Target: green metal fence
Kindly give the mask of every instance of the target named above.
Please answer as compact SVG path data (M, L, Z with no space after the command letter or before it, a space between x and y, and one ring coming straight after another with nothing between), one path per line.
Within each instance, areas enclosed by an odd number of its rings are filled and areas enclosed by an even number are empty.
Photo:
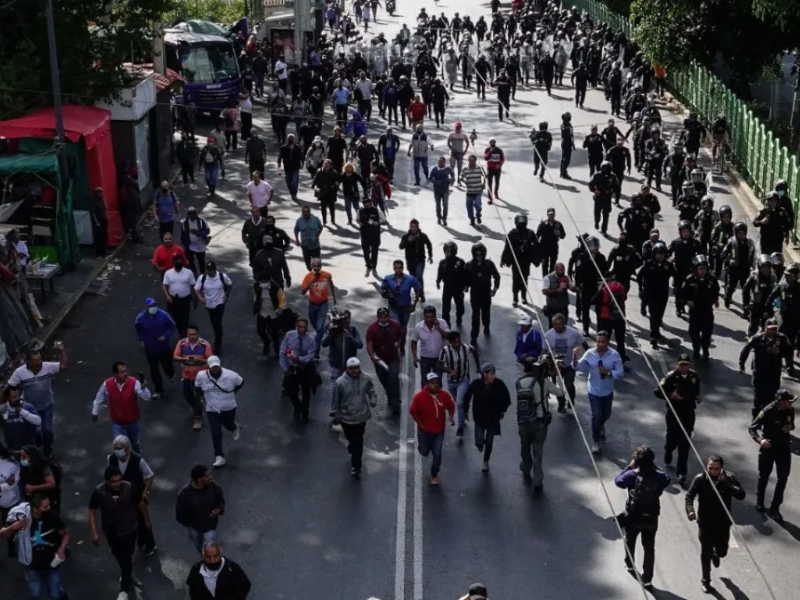
M764 123L716 77L704 67L696 66L676 73L668 73L668 86L677 99L692 110L696 111L707 126L721 111L726 115L730 124L732 160L749 185L761 196L770 191L777 180L784 179L788 183L790 196L795 199L795 222L793 226L792 242L798 243L798 198L800 194L800 166L797 158L766 129ZM621 30L630 40L632 28L628 19L595 0L570 0L569 4L587 12L596 22L606 23L616 30Z

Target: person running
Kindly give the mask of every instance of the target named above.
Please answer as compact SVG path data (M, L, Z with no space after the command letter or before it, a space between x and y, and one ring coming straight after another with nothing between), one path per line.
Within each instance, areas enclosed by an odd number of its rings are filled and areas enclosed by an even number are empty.
M495 366L488 361L481 366L481 377L472 381L464 397L464 413L469 414L470 403L474 400L472 416L475 426L475 444L478 451L483 453L482 472L489 472L489 462L492 453L494 438L502 433L500 423L511 404L510 394L507 386L501 379L497 378Z
M408 411L417 426L418 451L424 457L433 454L430 473L430 481L432 485L438 485L442 456L442 450L446 430L445 413L449 415L450 426L455 425L455 417L456 405L451 395L441 389L441 377L434 372L430 372L427 376L425 387L414 395Z
M362 470L362 459L364 444L364 435L367 422L371 417L370 408L376 407L376 394L373 380L371 376L362 372L359 359L351 356L346 363L346 371L335 382L332 407L335 419L341 426L345 437L348 443L348 451L351 457L351 476L360 477Z
M215 456L215 460L212 466L218 468L227 464L222 447L222 427L232 432L234 441L238 441L241 434L241 426L236 420L236 412L237 404L235 394L244 386L244 380L238 373L221 367L221 360L216 356L210 356L207 361L208 369L198 373L194 384L200 401L205 405L207 418L209 423Z
M207 361L212 355L211 344L199 336L198 326L190 324L187 328L187 336L177 342L172 358L182 365L182 386L184 398L191 408L193 416L193 430L197 431L202 428L203 405L198 399L195 389L195 380L199 372L208 368Z

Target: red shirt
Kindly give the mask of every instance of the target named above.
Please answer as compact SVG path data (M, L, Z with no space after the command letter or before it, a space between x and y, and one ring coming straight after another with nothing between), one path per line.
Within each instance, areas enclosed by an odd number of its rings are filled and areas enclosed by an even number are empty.
M152 262L158 269L164 272L174 267L174 257L181 257L184 266L188 266L188 261L184 251L181 246L174 244L171 248L167 248L163 243L155 249Z
M443 389L435 397L430 393L427 385L414 396L409 409L409 413L421 431L432 434L444 433L446 426L446 413L453 417L455 413L456 405L451 395Z
M427 109L424 103L420 101L421 102L414 102L410 105L408 111L412 121L419 121L423 120L427 113Z
M616 281L608 281L608 286L603 288L599 310L599 319L607 319L612 317L612 306L616 311L616 307L613 300L610 296L609 291L616 297L621 306L626 301L626 292L623 285Z
M488 170L500 170L505 162L505 158L503 150L496 146L494 147L489 146L485 149L484 156Z
M398 322L390 319L386 327L381 327L377 321L369 325L366 332L366 342L372 344L374 354L380 359L384 361L390 361L398 359L398 349L403 337L402 328Z

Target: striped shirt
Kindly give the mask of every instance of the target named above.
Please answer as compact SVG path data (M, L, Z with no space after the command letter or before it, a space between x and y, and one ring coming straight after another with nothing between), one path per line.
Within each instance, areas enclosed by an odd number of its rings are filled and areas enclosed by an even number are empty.
M477 364L477 356L473 347L463 342L457 350L450 345L445 346L441 351L439 356L439 360L448 374L448 382L455 382L471 379L469 358L470 360L470 355ZM455 370L455 377L451 378L449 374Z
M484 171L482 167L468 168L463 169L460 179L466 186L466 194L481 194L485 186L485 182Z

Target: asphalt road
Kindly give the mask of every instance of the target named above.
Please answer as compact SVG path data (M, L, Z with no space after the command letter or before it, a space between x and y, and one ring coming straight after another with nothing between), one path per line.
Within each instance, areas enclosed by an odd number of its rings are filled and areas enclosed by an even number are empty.
M210 254L236 286L225 318L226 352L223 365L242 373L247 383L238 396L245 429L240 443L225 439L229 465L214 473L229 502L219 533L225 553L242 564L254 582L253 600L292 598L413 600L459 598L474 580L487 584L493 598L594 599L642 598L642 590L622 566L624 551L611 515L622 510L625 495L614 488L613 478L640 443L662 448L665 407L652 396L655 380L632 336L645 341L645 354L660 377L689 346L686 322L667 310L665 334L673 340L669 349L654 353L647 343L647 323L632 309L629 342L632 370L618 386L598 478L583 438L590 431L584 379L578 381L577 417L556 414L546 445L544 494L535 497L518 471L518 447L512 414L504 422L505 435L496 442L490 475L480 473L481 456L468 441L458 446L451 431L445 445L441 487L427 485L427 463L416 454L409 418L392 419L382 404L368 427L363 480L352 480L343 438L327 426L327 390L318 391L308 426L293 423L289 401L278 395L280 376L275 360L262 358L251 312L249 273L239 231L248 213L244 185L248 179L240 148L215 199L207 203L202 187L176 189L184 205L195 204L213 227ZM72 598L115 598L117 569L106 548L94 549L87 538L86 509L89 493L100 481L111 438L109 422L90 423L91 401L113 360L126 360L134 371L147 367L134 339L132 322L145 296L159 296L157 276L148 263L156 234L151 226L145 243L124 252L119 271L112 271L109 295L85 297L60 332L70 350L71 366L57 382L57 446L66 470L64 499L74 550L62 572ZM789 480L782 528L754 511L756 447L746 432L750 411L749 377L737 374L738 353L746 335L737 302L731 311L718 310L711 362L699 366L704 396L693 440L701 455L720 452L748 490L748 498L732 509L742 537L715 573L719 598L738 600L770 597L746 546L781 600L797 598L788 576L797 564L800 510L795 480ZM454 189L448 228L437 227L431 189L412 187L409 162L399 158L395 196L378 272L388 274L405 222L417 217L440 255L443 242L454 239L465 257L472 242L482 240L498 264L505 231L518 213L527 213L534 225L551 205L568 231L560 256L565 261L579 231L593 232L586 155L580 149L572 156L572 180L542 184L533 178L527 129L497 120L495 104L457 89L448 111L446 130L430 130L439 149L456 119L477 132L480 150L493 135L507 154L499 202L484 208L483 227L470 228L463 206L463 192ZM174 519L174 498L193 464L213 462L208 429L193 434L187 409L176 384L168 397L143 407L142 452L157 473L151 508L159 551L151 558L136 557L141 598L168 600L184 598L183 582L195 552ZM657 545L655 597L672 600L700 598L699 548L695 526L684 519L682 490L673 485L665 495ZM324 265L334 276L343 306L350 309L362 333L381 304L374 278L364 276L358 234L340 218L338 228L327 228L322 238ZM572 111L578 147L591 124L605 124L608 107L599 91L588 92L585 110L575 109L570 88L557 88L551 98L537 89L519 91L511 115L528 129L543 119L556 128L564 111ZM503 281L492 310L492 337L480 340L481 356L496 363L499 375L510 385L516 376L513 354L513 326L520 311L511 307L510 269L501 270ZM274 210L279 225L290 231L300 210L289 198L273 161L266 168L279 193ZM382 10L379 27L392 36L403 22L413 24L423 1L406 0L387 28ZM489 14L488 6L469 0L437 6L436 11ZM675 237L677 216L662 193L661 237ZM24 582L16 567L5 566L9 598L25 598ZM718 177L712 190L719 204L732 204L736 216L747 216L730 194L725 180ZM289 255L294 282L306 272L297 251ZM403 376L409 396L418 385L417 375L406 367ZM432 266L425 277L430 299L438 306ZM300 200L318 209L304 176ZM680 118L662 105L668 132ZM638 190L639 176L625 180L625 195ZM293 305L303 307L296 284L288 295ZM207 317L198 311L193 318L210 335ZM537 306L543 301L535 278L530 287ZM560 144L555 141L549 164L558 165ZM375 138L385 125L379 120L369 126ZM256 125L269 125L257 108ZM703 468L693 457L690 473Z

